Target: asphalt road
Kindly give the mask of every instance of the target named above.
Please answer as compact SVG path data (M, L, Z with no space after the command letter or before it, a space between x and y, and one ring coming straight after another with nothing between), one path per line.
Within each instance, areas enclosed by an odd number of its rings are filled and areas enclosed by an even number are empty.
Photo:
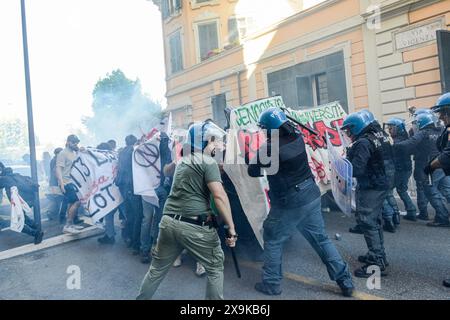
M113 246L103 247L98 244L95 238L88 238L11 259L0 261L0 299L134 299L138 292L140 283L149 266L141 264L138 257L132 255L120 239ZM431 228L426 226L424 222L403 222L396 234L385 233L385 243L390 264L388 276L381 279L381 289L368 290L365 279L354 279L357 290L355 299L450 299L450 289L441 286L444 277L450 277L450 229ZM251 262L241 248L238 253L241 262L242 280L236 277L230 254L226 254L224 294L226 299L344 299L339 294L337 286L329 279L325 268L319 258L300 234L295 234L285 247L283 266L285 276L282 295L275 297L264 296L253 289L254 284L260 280L260 263ZM200 300L204 297L206 279L195 276L195 262L189 257L185 257L182 267L171 269L154 297L155 299L170 300L177 299ZM367 251L362 235L349 234L348 229L354 222L352 218L343 217L336 212L324 214L329 235L353 270L360 266L355 258ZM70 265L80 267L81 281L81 288L72 290L67 289L67 281L70 276L67 272ZM341 240L335 240L335 233L341 234Z

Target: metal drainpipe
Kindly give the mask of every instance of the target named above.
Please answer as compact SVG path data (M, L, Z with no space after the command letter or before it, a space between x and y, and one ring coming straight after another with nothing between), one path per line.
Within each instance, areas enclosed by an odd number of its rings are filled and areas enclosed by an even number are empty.
M242 105L242 96L241 85L241 81L240 77L241 71L238 71L237 74L238 91L239 103L239 105Z

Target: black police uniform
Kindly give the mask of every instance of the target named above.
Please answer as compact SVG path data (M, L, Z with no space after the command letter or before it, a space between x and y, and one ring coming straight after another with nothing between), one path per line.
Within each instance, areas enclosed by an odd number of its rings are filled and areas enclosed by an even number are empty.
M411 155L403 152L399 152L394 149L395 176L395 187L399 196L403 202L407 212L407 216L415 219L417 210L408 193L408 181L412 174L412 162ZM400 143L409 139L409 133L403 132L393 137L394 145Z
M325 229L321 209L320 191L314 180L309 164L302 135L287 122L280 128L279 147L279 152L274 151L274 145L270 137L267 143L267 147L270 163L263 164L261 155L266 146L262 146L258 151L254 162L249 165L248 170L249 176L258 177L262 175L261 168L266 168L270 188L269 195L271 207L269 214L264 223L264 253L263 282L254 286L257 290L270 295L281 293L282 272L281 263L283 245L296 229L301 232L321 258L327 268L330 278L338 283L345 296L345 289L353 288L351 277L348 267L327 235ZM271 172L268 168L274 165L277 160L279 164L278 172Z
M347 157L353 166L353 176L357 179L356 200L356 216L357 222L363 231L364 236L368 249L368 253L360 261L379 266L382 272L385 272L386 260L383 232L381 228L382 210L383 203L386 198L386 194L389 186L389 182L386 176L384 162L384 157L382 142L376 135L376 129L369 125L356 139L347 152ZM366 273L367 266L363 266L362 268L355 271L355 275L359 277L367 277L371 274Z
M430 125L422 129L407 140L397 143L394 145L396 152L407 154L414 154L415 161L414 176L417 186L423 189L428 201L429 201L435 210L438 217L444 216L448 216L448 212L443 201L442 196L437 187L430 182L430 177L425 174L424 169L432 159L434 159L439 153L436 143L440 134L440 129L435 127L434 125ZM420 212L425 220L427 218L426 203L420 203L418 198L418 206Z

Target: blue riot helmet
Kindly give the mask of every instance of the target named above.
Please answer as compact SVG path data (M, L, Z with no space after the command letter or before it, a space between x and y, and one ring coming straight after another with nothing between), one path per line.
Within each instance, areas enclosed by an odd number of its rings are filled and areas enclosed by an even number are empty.
M206 146L207 146L208 142L211 137L223 138L225 132L212 122L202 122L198 123L195 123L189 127L188 132L188 142L191 147L191 151L196 150L203 151Z
M347 133L347 135L353 139L359 135L366 128L373 122L373 120L371 121L369 117L367 115L360 111L361 112L356 112L351 114L346 117L341 128L343 130Z
M433 111L430 109L426 108L422 108L420 109L416 109L416 110L413 115L416 117L417 116L420 114L422 114L426 113L431 114Z
M263 129L265 129L269 131L275 129L279 129L282 125L288 121L288 120L285 113L281 110L280 109L275 107L272 107L267 109L260 114L259 119L258 125Z
M359 111L364 118L370 123L368 124L375 122L376 120L373 114L373 113L366 109L363 109Z
M447 92L439 97L437 101L435 106L432 107L432 111L436 112L440 112L445 109L445 108L450 107L450 92Z
M432 124L435 125L435 120L436 120L433 114L429 113L420 113L416 118L416 123L419 130L421 130L426 127Z
M394 118L390 118L385 124L389 127L394 129L393 135L401 134L402 133L406 133L406 129L405 120L397 117L392 117Z

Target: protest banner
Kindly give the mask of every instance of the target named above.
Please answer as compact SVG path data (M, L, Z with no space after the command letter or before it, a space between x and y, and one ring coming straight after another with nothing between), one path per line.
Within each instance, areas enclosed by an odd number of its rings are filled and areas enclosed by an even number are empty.
M240 198L241 204L258 240L262 246L262 224L268 213L270 206L268 196L268 184L266 178L252 178L248 176L244 158L246 152L251 159L263 140L257 126L260 113L271 107L277 107L284 110L286 114L305 126L319 133L318 137L307 130L299 128L303 134L310 167L322 194L331 189L330 179L331 175L330 163L325 136L329 134L329 141L338 154L343 154L343 148L338 128L341 126L346 113L337 101L335 102L304 110L295 110L287 108L280 96L277 96L258 100L230 110L230 129L227 141L227 157L224 168L234 185Z
M141 195L145 201L155 206L159 207L159 199L156 193L156 189L160 186L161 172L161 164L159 144L159 135L155 134L151 139L135 147L133 154L133 161L132 165L134 194Z
M118 161L116 153L111 151L98 150L89 148L84 151L79 152L77 159L73 163L71 174L71 178L77 188L77 194L79 199L86 209L90 217L96 222L114 210L118 208L123 201L122 197L118 188L114 183L117 172L117 167Z
M11 189L11 209L10 226L10 230L21 233L25 225L25 212L30 213L31 209L28 205L20 196L17 187L13 186Z

